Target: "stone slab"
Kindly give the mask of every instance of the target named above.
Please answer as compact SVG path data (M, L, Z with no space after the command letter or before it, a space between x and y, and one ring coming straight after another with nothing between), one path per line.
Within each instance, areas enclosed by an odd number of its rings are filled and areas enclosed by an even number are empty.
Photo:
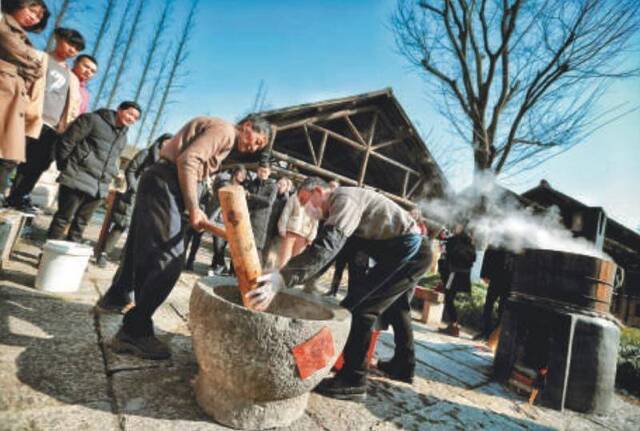
M36 408L20 411L0 412L0 431L47 430L71 430L94 431L120 431L117 415L111 413L110 402L103 401L78 405L68 405L56 407Z
M114 373L112 377L113 389L118 411L123 417L125 430L140 430L144 429L161 430L226 430L227 428L212 421L199 407L196 402L191 383L196 373L196 367L191 368L160 368L132 371L121 371Z

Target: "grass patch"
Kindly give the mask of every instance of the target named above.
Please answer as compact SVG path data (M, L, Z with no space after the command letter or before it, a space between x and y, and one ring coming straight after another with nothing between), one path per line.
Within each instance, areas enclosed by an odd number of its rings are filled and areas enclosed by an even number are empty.
M623 330L621 336L618 359L618 364L616 378L616 385L620 388L624 389L636 396L640 398L640 329L628 327Z

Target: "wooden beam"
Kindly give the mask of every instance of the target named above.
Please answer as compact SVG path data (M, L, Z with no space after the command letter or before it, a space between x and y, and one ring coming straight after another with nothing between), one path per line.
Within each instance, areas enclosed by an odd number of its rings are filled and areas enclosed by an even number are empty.
M347 116L370 112L379 110L374 106L368 106L359 108L343 110L331 113L309 117L286 124L282 124L278 126L279 131L288 130L300 127L321 121L330 121L336 119L342 118Z
M272 125L271 127L272 131L270 140L267 146L266 151L271 151L274 145L276 136L278 131L278 129L277 127Z
M375 133L376 125L377 127L378 115L376 111L373 118L368 138L366 152L363 159L359 175L358 184L361 187L364 183L365 178L372 147L372 144Z
M272 155L277 158L298 167L309 171L315 174L326 178L327 179L338 179L341 183L353 186L358 186L357 181L336 173L299 160L288 155L277 151L273 151ZM364 184L363 188L374 190L404 206L411 208L415 207L415 203L407 199L386 191ZM299 176L302 174L296 173L291 173L291 175ZM279 171L286 172L283 168L278 168Z
M403 196L408 199L415 193L415 192L420 185L424 182L424 178L419 178L415 185L410 189L406 196Z
M413 174L420 177L421 175L419 172L395 160L371 150L371 156L384 161L390 164Z
M356 181L348 177L344 176L306 162L300 160L281 152L273 150L272 153L273 156L279 159L287 162L298 167L302 168L319 175L330 178L336 178L345 183L351 185L357 185Z
M333 131L317 125L313 124L309 124L308 127L326 133L330 136L337 140L346 144L359 151L367 152L367 147L363 146L356 142ZM411 168L410 168L395 160L371 150L371 156L384 161L394 166L409 172L413 173L415 175L420 176L419 172Z
M322 164L323 159L328 138L328 134L324 132L323 137L320 146L318 159L317 161L317 165L319 168Z
M373 150L379 150L379 149L388 147L396 144L401 143L408 137L406 136L402 137L398 137L373 146Z
M346 144L359 151L365 152L365 147L359 143L348 138L338 133L324 127L313 124L308 124L308 127L326 133L330 136L337 140Z
M347 116L346 115L345 120L348 126L351 131L356 137L356 138L360 143L361 145L366 146L367 144L362 136L353 123L350 117L351 116Z
M311 139L307 125L305 124L303 128L305 133L306 139L310 154L311 154L313 162L315 165L319 165L318 164L314 148Z
M410 177L410 173L408 172L406 172L403 184L402 197L405 197L406 199L407 193L408 185Z

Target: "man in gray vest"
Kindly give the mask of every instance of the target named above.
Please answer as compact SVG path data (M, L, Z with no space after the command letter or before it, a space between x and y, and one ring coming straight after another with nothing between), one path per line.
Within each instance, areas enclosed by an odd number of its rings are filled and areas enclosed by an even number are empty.
M328 183L321 179L312 177L305 180L298 189L298 199L312 217L324 220L324 227L310 246L301 254L291 259L281 271L263 275L259 279L262 285L246 294L250 305L259 310L266 309L280 289L302 283L314 277L333 261L348 240L356 249L361 250L377 262L350 291L342 305L352 312L352 325L344 351L344 366L335 377L323 380L315 390L321 394L338 399L361 400L366 397L366 354L370 343L373 326L378 317L386 312L407 322L408 307L404 307L403 296L415 286L417 278L423 274L431 263L431 251L429 241L420 235L418 227L407 211L388 198L374 191L353 187L339 187L332 191ZM395 334L396 356L404 361L407 368L415 364L412 327L404 324L400 334Z

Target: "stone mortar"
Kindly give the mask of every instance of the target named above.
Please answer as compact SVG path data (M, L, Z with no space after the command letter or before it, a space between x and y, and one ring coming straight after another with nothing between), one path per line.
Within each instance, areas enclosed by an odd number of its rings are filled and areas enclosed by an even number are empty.
M334 362L342 351L349 332L351 317L347 310L296 290L286 290L278 294L266 312L258 312L243 307L234 277L208 277L197 281L190 298L190 322L194 351L199 367L199 372L195 382L196 399L203 410L221 424L240 429L261 429L286 426L302 416L306 408L309 392L329 373ZM324 328L329 328L333 341L333 353L326 365L303 380L300 376L292 351L294 347L309 340Z

